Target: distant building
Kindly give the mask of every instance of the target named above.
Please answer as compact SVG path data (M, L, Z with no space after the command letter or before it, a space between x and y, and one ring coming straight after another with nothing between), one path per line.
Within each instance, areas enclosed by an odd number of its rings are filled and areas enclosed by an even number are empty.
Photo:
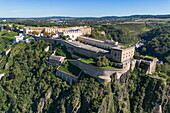
M6 22L8 20L2 20L2 22Z
M24 44L25 43L29 43L35 39L27 38L25 38Z
M43 32L51 33L52 34L56 34L60 32L63 32L71 30L77 30L77 29L81 30L82 34L83 35L87 34L91 34L92 29L90 28L92 27L83 26L79 26L81 27L68 27L64 28L52 27L53 28L47 27L34 27L24 28L24 31L26 34L30 34L34 31L39 33L39 35Z
M52 35L52 38L58 38L59 37L58 33L56 33Z
M118 42L113 41L109 40L107 40L105 41L92 38L83 36L79 36L78 39L80 41L84 43L90 44L95 46L100 47L104 49L111 49L113 47L117 47L118 46Z
M20 35L19 36L15 36L14 39L14 43L18 43L24 39L24 36Z
M23 34L21 33L20 32L19 36L15 36L14 38L14 42L12 43L29 43L35 39L28 38L24 38Z
M43 27L31 27L29 28L24 28L25 35L26 34L32 34L33 31L40 33L39 34L44 31L45 28Z
M0 24L0 32L4 30L4 25Z
M79 29L75 29L77 30L71 30L63 32L59 32L58 34L61 39L64 35L65 36L69 39L72 40L76 40L78 36L79 36L83 35L82 31Z

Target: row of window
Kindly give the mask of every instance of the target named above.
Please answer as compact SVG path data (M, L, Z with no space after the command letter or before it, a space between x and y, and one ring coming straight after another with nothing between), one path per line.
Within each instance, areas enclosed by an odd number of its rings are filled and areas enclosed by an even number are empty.
M126 55L131 53L133 56L133 51L125 53L122 55Z

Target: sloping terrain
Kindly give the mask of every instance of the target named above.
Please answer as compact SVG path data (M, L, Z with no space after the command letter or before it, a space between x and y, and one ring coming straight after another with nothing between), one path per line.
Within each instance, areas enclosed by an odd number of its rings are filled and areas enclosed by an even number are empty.
M18 113L35 112L42 113L40 112L57 113L89 113L93 112L106 113L117 113L115 112L124 113L136 113L151 112L156 105L161 105L163 113L168 113L170 110L170 100L169 102L170 86L169 77L165 74L161 76L160 74L154 75L146 75L145 69L138 68L133 72L129 72L123 75L120 80L115 80L113 74L112 78L112 82L107 84L101 84L97 82L94 78L88 76L83 73L79 81L70 86L66 82L59 78L55 76L55 67L50 66L46 65L46 59L51 55L52 51L45 52L44 49L50 44L43 41L34 41L29 44L17 44L12 46L12 50L8 55L1 58L0 67L1 70L5 70L5 75L0 81L0 111L3 112Z

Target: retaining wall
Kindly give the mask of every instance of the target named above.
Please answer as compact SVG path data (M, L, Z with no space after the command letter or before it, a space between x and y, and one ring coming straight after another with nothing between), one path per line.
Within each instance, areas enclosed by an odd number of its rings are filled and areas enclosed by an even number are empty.
M56 76L57 76L63 79L63 80L67 80L65 81L69 82L69 83L71 86L73 81L77 81L78 79L78 77L74 75L70 74L60 70L56 70Z
M114 74L115 74L115 78L118 79L120 78L122 74L126 73L130 68L130 64L125 67L126 68L118 69L110 69L97 67L90 64L85 63L77 60L78 61L69 61L70 63L78 67L85 73L93 77L97 78L100 83L107 83L111 81L111 77L110 76Z

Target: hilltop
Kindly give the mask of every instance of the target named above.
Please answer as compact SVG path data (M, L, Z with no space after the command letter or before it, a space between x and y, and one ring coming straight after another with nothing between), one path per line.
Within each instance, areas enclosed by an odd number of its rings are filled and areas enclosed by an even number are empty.
M160 75L159 79L153 78L157 75L146 75L145 70L140 68L136 68L134 72L129 72L125 74L118 80L114 79L114 74L111 83L106 84L102 84L98 83L95 79L83 73L79 81L71 86L66 82L59 78L55 76L55 67L50 66L46 65L46 59L48 58L52 51L46 52L43 50L50 44L43 41L35 41L29 44L20 43L22 44L13 45L12 49L8 56L3 56L1 64L1 69L5 69L6 74L0 81L1 98L0 111L9 112L50 112L48 113L54 112L58 113L67 112L100 112L104 113L111 112L137 112L142 111L147 112L151 112L157 104L160 105L165 113L169 111L168 104L169 104L168 99L169 84L169 80L165 81L165 77Z
M10 30L0 32L0 38L2 46L0 58L0 77L1 75L0 84L0 111L5 112L19 113L22 112L33 112L62 113L67 112L82 113L97 112L101 113L116 112L122 113L155 112L161 111L167 113L170 111L169 105L170 103L169 99L170 83L169 68L167 64L157 64L157 72L150 74L146 74L148 69L148 65L139 61L133 70L130 70L122 74L118 80L115 73L109 76L111 81L108 83L99 83L97 78L80 71L84 69L83 65L79 68L69 62L75 62L75 59L71 59L70 54L65 47L55 43L57 40L46 38L49 42L41 40L35 40L29 43L16 43L11 45L17 32L10 31ZM163 36L161 43L168 45L164 39L168 39L169 35L169 27L165 27L157 26L154 30L153 28L157 25L135 25L131 25L101 26L95 26L96 33L101 33L101 31L113 35L112 37L116 39L116 35L123 41L123 39L128 40L132 36L137 37L141 40L145 40L150 44L154 45L154 43L149 43L154 39L160 40L161 36ZM60 70L67 74L71 74L76 76L80 75L76 82L73 81L70 86L69 81L67 78L56 76L57 69L57 65L53 66L46 63L55 50L55 54L53 55L63 56L69 61L59 67ZM106 68L117 70L109 60L101 57L97 62L94 58L86 59L80 58L76 61L95 66L99 64L97 68L103 69ZM138 55L143 59L155 59L153 57ZM91 69L87 72L94 72L92 75L100 72ZM124 35L114 34L117 32L122 30ZM155 35L154 31L159 31L159 34ZM83 55L75 54L76 56L84 57ZM146 43L147 51L150 46ZM166 50L162 56L167 55ZM54 49L45 50L49 47ZM114 32L107 29L111 28ZM129 33L130 37L126 37ZM150 35L151 38L146 39ZM105 60L106 64L102 64Z

